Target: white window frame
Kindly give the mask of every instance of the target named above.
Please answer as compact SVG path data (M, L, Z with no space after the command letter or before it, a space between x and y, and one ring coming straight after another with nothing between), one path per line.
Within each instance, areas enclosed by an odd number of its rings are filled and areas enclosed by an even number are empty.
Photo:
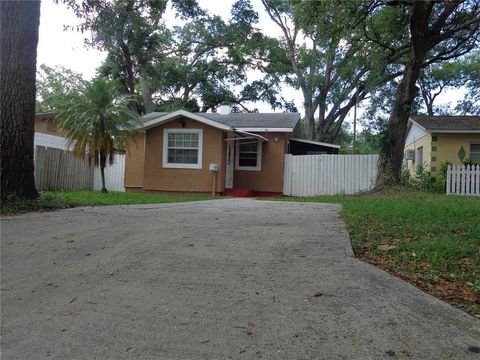
M253 167L249 166L241 166L239 165L240 145L240 141L236 141L235 162L235 169L237 170L254 171L261 171L262 148L262 142L258 140L257 141L257 166ZM249 140L253 142L255 141L251 140Z
M472 141L474 142L470 142L469 155L469 159L471 160L472 151L471 149L472 145L480 145L480 142L476 141ZM475 151L476 152L472 152L476 155L479 155L480 153ZM476 164L478 163L473 163Z
M168 168L191 169L202 169L203 149L203 129L179 129L173 128L171 129L164 129L163 140L163 168ZM196 164L170 163L168 161L168 135L171 133L191 133L198 134L198 156Z
M421 166L423 169L423 160L424 150L423 146L419 146L421 147L416 148L415 157L415 165L416 167Z

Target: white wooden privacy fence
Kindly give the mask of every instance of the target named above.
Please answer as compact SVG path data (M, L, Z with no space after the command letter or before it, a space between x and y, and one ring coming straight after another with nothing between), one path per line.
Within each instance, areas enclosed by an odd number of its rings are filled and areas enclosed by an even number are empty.
M125 191L124 184L125 154L116 154L114 158L114 164L108 165L105 169L105 183L107 190L116 191ZM102 186L100 169L96 166L94 170L93 183L93 190L101 190Z
M447 170L446 189L446 194L462 195L475 196L480 196L480 165L449 165Z
M288 154L285 156L284 179L284 185L283 194L290 196L305 196L322 195L345 194L352 194L371 190L374 184L377 172L377 167L378 155L307 155L295 156Z
M75 157L72 152L62 149L59 145L58 148L39 146L35 146L35 178L37 189L42 190L73 190L88 189L101 190L101 177L99 168L94 166L88 160ZM116 154L114 164L108 165L105 170L106 189L112 191L125 191L124 182L125 154Z

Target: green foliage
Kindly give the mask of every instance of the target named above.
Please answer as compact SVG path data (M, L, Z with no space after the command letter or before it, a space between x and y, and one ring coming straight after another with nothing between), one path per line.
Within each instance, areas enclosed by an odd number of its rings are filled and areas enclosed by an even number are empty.
M477 114L480 104L480 97L478 94L478 87L480 84L480 53L478 51L454 60L430 65L423 70L419 81L421 92L420 92L429 115ZM463 86L467 91L465 98L453 107L451 103L441 106L434 105L437 96L447 89L457 89Z
M363 128L362 131L357 133L356 140L356 145L355 154L379 154L380 148L381 134L372 128ZM334 143L341 145L340 152L342 154L353 154L353 132L349 123L343 123ZM329 134L322 135L318 134L318 141L328 141Z
M75 191L46 191L40 192L40 196L37 200L13 199L10 201L1 203L1 211L3 214L8 213L19 213L31 211L47 210L80 206L119 205L168 203L210 200L219 198L204 194L178 194L174 195L170 194L152 194L140 192L116 192L102 193L97 191L85 190L77 190Z
M439 179L442 192L443 191L446 189L446 183L448 167L454 164L451 163L451 162L447 160L447 161L441 163L439 169L438 168Z
M232 8L233 17L228 23L217 16L210 17L206 16L193 20L181 27L174 28L171 34L170 54L157 59L152 68L152 90L158 95L156 100L161 108L177 103L184 104L196 100L200 112L216 109L221 103L237 104L248 110L246 103L258 101L267 101L273 108L283 106L277 99L278 91L273 83L266 81L248 81L246 72L253 57L250 46L253 38L257 39L258 32L254 27L257 17L256 13L250 8L248 1L238 1Z
M37 94L36 97L36 112L52 112L59 111L59 107L67 94L79 93L86 83L81 74L75 72L62 66L58 66L53 68L42 64L37 74L36 87Z
M110 205L148 204L161 203L169 203L195 201L216 199L217 198L207 194L154 194L139 192L110 192L106 194L97 191L83 190L77 191L47 192L42 192L42 197L50 197L55 198L69 206L87 206Z
M462 74L463 84L466 89L466 94L463 100L458 103L455 108L456 113L464 115L476 115L480 114L480 91L477 89L480 89L480 51L477 51L467 56L463 61Z
M432 177L431 172L426 170L421 164L416 167L416 172L414 178L410 177L410 173L406 170L407 177L405 174L402 176L404 185L411 188L423 191L432 192L440 190L435 186L435 179Z
M340 135L341 126L349 111L354 106L356 98L359 102L366 96L368 87L380 77L371 75L370 57L372 53L364 46L365 42L360 40L361 28L357 26L359 18L365 15L367 9L357 3L349 1L340 2L331 0L298 2L263 0L264 7L272 20L282 31L284 35L282 39L268 44L269 64L265 69L267 73L278 78L287 84L301 90L304 101L307 136L314 140L316 131L325 141L332 142ZM314 117L318 109L319 119L316 127ZM300 34L305 34L304 40Z
M73 147L74 154L81 157L86 156L101 168L102 175L107 162L112 163L115 153L115 145L124 144L126 137L136 132L142 124L140 117L134 112L129 109L130 97L119 94L116 85L112 81L102 78L98 78L87 84L79 93L74 92L67 95L60 106L61 111L56 118L59 128L66 131L66 136Z

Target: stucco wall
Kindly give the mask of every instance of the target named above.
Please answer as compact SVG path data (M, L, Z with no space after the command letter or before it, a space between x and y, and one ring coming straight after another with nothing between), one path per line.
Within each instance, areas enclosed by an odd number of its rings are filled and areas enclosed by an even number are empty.
M143 187L144 163L144 158L145 154L144 150L145 140L145 135L143 132L142 134L138 134L128 139L127 143L125 165L125 177L124 182L126 188L132 187L136 188Z
M216 192L223 192L225 187L226 161L227 136L226 132L190 119L184 119L184 129L202 129L203 135L202 169L187 169L163 168L163 137L164 129L181 129L180 118L148 130L144 134L136 135L134 139L130 139L127 146L125 172L125 187L130 189L139 188L150 191L195 192L212 192L213 176L208 167L210 163L216 163L219 168L216 180ZM282 192L283 186L284 155L287 149L288 133L260 133L270 141L262 143L262 160L261 171L234 170L233 187L238 188L247 188L263 192Z
M433 177L438 178L439 171L441 166L445 161L449 161L454 164L460 164L461 160L458 154L461 147L463 146L465 153L465 158L469 158L470 143L475 142L480 142L480 134L466 134L444 133L432 133L434 134L429 134L417 140L413 143L405 147L405 150L409 149L414 150L423 145L424 149L423 160L427 170L431 171ZM407 165L412 176L415 175L415 171L417 164L413 161L409 160Z
M247 188L262 192L282 192L283 190L284 154L286 153L288 136L284 133L260 133L270 141L262 143L262 156L261 171L239 170L234 170L234 187L239 188ZM279 142L274 142L276 137Z
M423 147L423 166L425 170L430 171L431 169L431 159L432 139L431 134L427 134L417 140L409 145L405 147L405 150L413 150L416 152L417 148ZM412 177L415 176L417 166L422 165L417 163L415 160L408 160L408 169Z
M145 151L145 160L143 186L145 190L193 192L211 192L213 183L213 174L209 170L209 163L215 163L219 166L219 171L217 175L216 188L216 192L222 192L224 188L224 177L225 170L224 157L223 153L226 146L224 139L225 135L223 131L190 119L182 119L185 124L184 129L203 129L203 144L202 165L202 169L189 169L163 168L163 135L164 129L181 129L180 119L174 120L166 124L155 127L146 132Z
M436 146L436 151L431 155L436 157L435 165L439 167L443 161L444 162L448 160L454 164L460 164L461 160L459 157L458 153L462 146L463 146L465 153L465 158L470 158L470 143L475 142L480 142L480 134L457 134L451 133L447 134L441 133L434 134L433 135L437 140L432 142L432 146Z

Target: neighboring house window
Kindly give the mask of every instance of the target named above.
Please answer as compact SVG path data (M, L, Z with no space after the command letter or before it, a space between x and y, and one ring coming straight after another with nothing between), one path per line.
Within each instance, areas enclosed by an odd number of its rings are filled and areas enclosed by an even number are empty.
M163 168L175 168L198 169L202 169L202 152L203 134L201 129L164 129L163 148Z
M248 139L246 140L240 140L237 142L236 161L236 169L241 170L246 170L261 171L261 157L262 143L255 140Z
M423 168L423 146L416 149L416 154L415 159L417 169L419 166Z
M471 143L470 146L470 161L474 164L480 164L480 143Z

